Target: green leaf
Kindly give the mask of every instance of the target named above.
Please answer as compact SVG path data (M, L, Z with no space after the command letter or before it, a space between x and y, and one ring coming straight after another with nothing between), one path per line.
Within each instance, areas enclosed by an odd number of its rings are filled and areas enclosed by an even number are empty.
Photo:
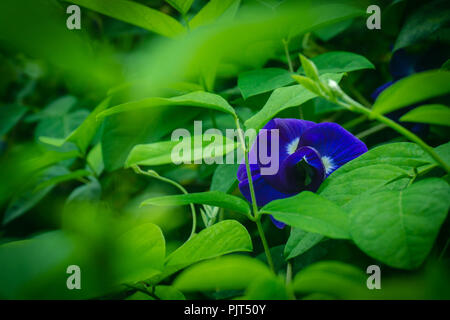
M300 59L303 72L305 73L308 78L314 81L318 81L319 79L319 73L315 63L314 63L301 54L300 55ZM324 60L327 61L329 60Z
M40 191L38 190L44 189L50 186L56 185L60 183L80 178L90 176L91 172L86 170L80 169L66 174L54 177L41 183L35 188L35 192Z
M380 164L376 165L373 165L358 167L348 172L333 177L332 175L326 179L319 189L318 193L322 196L342 207L347 209L351 207L352 200L353 200L366 193L369 193L376 189L383 187L401 178L401 177L410 178L409 173L406 171L396 166L384 164Z
M178 290L174 287L172 286L162 285L158 285L160 286L155 286L154 291L154 295L155 295L162 300L186 300L185 296Z
M295 81L291 78L291 73L285 69L273 68L266 68L246 72L239 74L238 79L238 86L244 99L246 99L252 96L271 91L278 88L291 84Z
M124 166L126 160L133 147L139 144L145 144L159 141L165 136L177 128L182 128L186 126L186 122L196 117L198 112L195 109L188 113L180 112L171 107L163 107L160 109L145 109L132 112L116 114L105 119L101 143L102 153L105 170L110 171L118 169Z
M284 249L284 255L286 260L291 259L303 254L317 244L324 239L323 235L315 233L307 232L298 228L292 228L289 238Z
M298 273L293 280L293 289L299 293L319 293L329 295L335 298L346 299L360 299L367 295L366 276L362 271L351 265L336 261L321 261L307 267Z
M126 232L118 238L117 251L114 256L116 258L115 265L117 272L118 281L121 283L132 283L145 280L150 278L156 274L160 273L163 268L165 256L165 241L161 229L157 226L151 223L145 223Z
M435 97L444 95L450 93L450 72L444 71L428 71L419 73L413 75L398 81L382 92L376 101L373 107L373 111L381 114L386 113Z
M68 139L71 134L77 128L87 119L89 115L89 111L85 109L81 109L73 112L67 113L60 116L47 117L40 120L36 128L35 132L35 136L39 138L40 141L57 147L61 147ZM69 148L74 146L68 146L63 150L67 151L71 149Z
M123 112L152 108L167 106L190 107L196 107L212 109L230 114L235 116L235 110L229 105L227 101L218 95L201 91L186 94L186 95L169 98L159 98L155 97L123 104L110 108L102 112L97 117L100 119L115 114Z
M77 202L83 202L92 201L92 202L100 200L101 194L101 186L98 180L94 178L91 178L89 183L78 187L73 190L67 198L66 203Z
M165 206L184 205L193 203L198 204L204 204L223 208L238 212L244 214L250 214L250 208L247 202L240 198L218 191L208 191L210 192L193 193L178 195L158 197L148 199L141 203L141 206L150 205Z
M212 136L205 135L201 136L182 137L182 141L167 141L135 146L131 151L125 163L125 167L130 167L134 165L143 165L152 166L176 163L176 164L185 163L196 163L200 160L208 161L212 161L216 158L221 157L235 149L238 144L231 140L223 136L211 135ZM184 146L183 150L177 148L178 152L173 151L176 146L180 148Z
M342 73L365 69L375 69L374 65L365 57L351 52L339 51L332 51L317 56L311 59L311 60L315 65L318 70L319 74L334 73ZM298 72L305 72L301 66Z
M10 204L6 210L3 217L3 225L7 224L13 220L19 217L35 206L38 203L53 189L54 185L53 185L43 188L37 191L28 191L15 198Z
M409 122L414 122L434 124L439 125L450 126L450 108L444 105L436 104L428 104L415 108L400 118L400 121Z
M89 115L78 128L73 131L66 139L67 141L75 143L83 155L89 146L97 131L101 123L102 122L98 122L96 118L98 114L105 110L109 105L110 101L110 97L108 97L99 104Z
M263 207L260 212L267 214L271 214L274 218L291 226L315 233L321 234L332 238L345 239L349 239L348 226L348 221L347 214L335 204L321 196L308 191L304 191L298 195L284 199L272 201Z
M88 165L89 168L94 172L96 176L100 176L104 169L103 157L102 152L101 144L99 143L91 149L87 156L86 161Z
M171 274L192 264L200 261L217 257L229 253L243 251L253 251L252 241L249 234L245 228L238 222L234 220L225 220L203 230L189 239L189 240L167 257L163 277L167 277Z
M214 172L211 183L210 190L213 191L229 192L235 185L237 181L237 171L240 164L219 164Z
M277 278L272 276L258 279L251 283L247 289L245 294L242 300L289 300L291 297L288 295L286 287L281 278Z
M188 12L191 7L194 0L164 0L168 3L179 12L183 15L184 15Z
M0 296L4 299L17 299L24 298L23 294L26 287L31 285L47 274L49 270L60 270L64 273L65 269L70 264L69 259L71 252L71 243L68 237L60 231L55 231L42 234L34 238L25 240L9 242L0 246L0 284ZM45 289L40 295L41 299L48 296Z
M192 29L198 28L198 27L213 23L220 20L232 19L236 13L238 9L240 4L240 0L211 0L205 5L189 23L189 27Z
M413 175L415 169L427 165L435 163L435 161L417 144L409 142L400 142L398 143L388 143L374 148L355 159L347 163L335 171L329 176L319 190L322 190L330 183L342 175L346 174L355 169L376 165L390 165L398 167Z
M0 107L0 137L6 134L17 124L27 111L27 107L17 104L13 104L9 105L4 105Z
M437 178L430 178L415 183L403 190L380 190L366 195L355 202L350 215L350 231L353 240L359 248L372 257L392 267L407 269L413 269L420 266L430 251L441 226L445 219L450 205L450 188L446 182Z
M259 129L263 127L265 123L266 123L273 118L280 112L286 109L300 105L318 96L300 85L292 85L294 86L285 87L277 89L273 92L264 107L256 114L245 122L246 128L250 128ZM339 82L343 75L341 74L327 74L320 77L321 81L326 81L328 79L332 79L337 82Z
M353 21L352 19L348 19L325 27L318 30L314 31L314 34L319 37L322 41L327 41L333 38L347 29L352 25Z
M398 36L394 47L394 51L411 45L433 35L441 28L446 26L450 20L450 9L445 5L444 1L438 0L440 1L434 1L425 5L418 7L414 13L408 17Z
M256 280L275 277L271 273L267 266L260 261L256 259L244 256L228 256L202 262L191 267L181 273L175 280L173 284L176 288L184 292L193 291L235 290L245 289Z
M141 4L133 1L121 0L67 0L70 2L122 21L129 23L148 30L167 37L175 37L185 32L185 28L180 23L170 16Z

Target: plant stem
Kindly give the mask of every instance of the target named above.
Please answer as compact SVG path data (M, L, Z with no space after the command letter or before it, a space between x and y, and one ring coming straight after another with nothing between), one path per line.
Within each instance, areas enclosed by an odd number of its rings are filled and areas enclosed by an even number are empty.
M250 168L248 154L248 149L246 145L242 130L239 123L239 119L236 115L235 120L235 122L242 149L243 149L246 169L246 171L249 183L249 187L251 196L253 212L253 218L256 218L258 215L258 211L255 194L254 190L253 181Z
M335 102L353 111L366 115L370 118L373 118L377 120L391 128L407 138L421 146L423 150L427 152L447 173L450 173L450 168L440 156L436 152L436 151L416 135L399 124L392 120L388 118L365 107L344 93L342 97L345 102L339 101Z
M257 226L258 232L262 242L266 256L268 264L272 272L275 272L272 258L268 245L260 220L260 217L258 217L255 222Z
M359 133L360 134L356 134L357 139L362 139L370 135L380 131L388 127L385 124L381 123Z
M292 264L290 260L287 262L286 275L286 286L288 286L292 281Z
M273 260L271 255L265 235L260 222L260 214L257 206L252 177L249 163L248 154L249 149L246 145L245 139L241 127L240 129L239 118L235 115L235 124L238 131L238 134L244 154L246 170L252 202L253 216L249 217L249 218L256 223L258 231L265 253L270 269L274 272Z
M292 61L290 57L289 50L289 41L285 39L282 40L286 57L288 63L288 67L290 72L294 72Z
M172 180L159 175L156 171L150 170L152 171L143 171L139 166L135 165L131 167L133 168L133 170L138 174L139 174L151 177L167 183L172 185L179 189L182 193L187 194L188 194L187 190L182 186L176 182ZM189 237L189 239L195 234L197 222L196 215L195 207L191 202L190 206L192 215L192 221L193 219L191 233Z

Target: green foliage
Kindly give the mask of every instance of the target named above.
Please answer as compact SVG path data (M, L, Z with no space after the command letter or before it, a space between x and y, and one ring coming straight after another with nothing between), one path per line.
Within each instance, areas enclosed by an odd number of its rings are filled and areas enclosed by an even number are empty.
M266 205L261 210L262 213L270 214L276 219L294 227L301 228L307 231L321 234L332 238L343 239L349 238L348 227L348 221L347 214L336 205L323 197L307 191L286 199L277 200L273 201Z
M166 15L161 12L135 2L126 0L112 0L108 1L102 0L68 0L71 2L114 18L140 27L167 37L174 37L184 32L183 26L170 16Z
M260 111L245 122L245 127L250 128L259 129L263 127L265 123L274 117L283 110L301 105L318 96L299 84L287 87L279 88L275 90ZM331 79L338 81L342 78L342 74L328 74L321 76L321 79Z
M148 199L141 203L142 206L147 205L168 206L166 205L184 205L192 203L203 204L220 207L241 213L245 215L250 214L250 208L247 202L244 200L235 196L229 195L223 192L217 191L208 191L210 192L197 193L193 193L181 195L177 195L160 197Z
M306 268L297 274L294 279L293 284L294 291L301 293L318 293L330 296L335 299L360 299L367 296L366 277L362 271L355 267L341 262L333 261L322 261Z
M174 281L174 286L182 291L202 291L225 290L233 290L246 289L252 283L260 279L269 278L273 277L268 267L258 260L243 256L227 256L203 262L195 265L182 272Z
M239 222L232 220L225 220L203 230L191 238L166 258L164 274L162 275L167 276L194 263L204 260L214 258L229 253L241 251L252 251L253 246L250 236L245 228Z
M418 182L402 190L380 190L361 197L353 203L350 218L350 232L354 241L364 252L389 265L398 268L413 269L421 265L431 249L440 227L446 217L450 205L449 196L450 188L445 181L435 178L430 178Z
M408 112L408 113L401 117L400 121L414 122L434 124L448 126L450 126L450 108L444 105L436 104L431 104L427 105L424 105L414 109Z
M385 113L393 111L412 104L424 101L424 100L450 93L450 73L443 71L429 71L416 74L395 83L380 94L374 105L373 110L378 113Z
M284 249L284 255L287 260L291 259L303 254L317 244L325 238L321 234L304 231L298 228L292 228L291 233Z
M355 1L312 1L168 0L164 1L96 0L37 1L3 0L0 4L0 199L3 214L0 235L0 299L84 299L181 300L194 298L227 299L448 299L448 232L450 145L448 141L450 78L448 70L448 8L439 0L416 7L404 1L390 1L383 10L382 31L367 30L365 23L367 3ZM223 164L224 156L239 149L248 154L253 142L250 133L237 141L204 131L211 129L224 134L231 129L260 129L274 117L338 123L366 144L369 151L338 168L322 182L319 190L272 201L260 207L247 201L236 173L244 159L235 159L234 164ZM81 30L68 30L66 7L71 4L82 5ZM368 290L366 266L377 265L382 268L382 290ZM68 265L80 266L82 290L67 290ZM372 104L369 97L381 85L393 81ZM272 226L269 215L286 225L283 231ZM197 133L193 121L201 121L203 132ZM174 129L182 129L181 140L175 141ZM392 71L402 71L402 80ZM253 163L249 171L259 173Z

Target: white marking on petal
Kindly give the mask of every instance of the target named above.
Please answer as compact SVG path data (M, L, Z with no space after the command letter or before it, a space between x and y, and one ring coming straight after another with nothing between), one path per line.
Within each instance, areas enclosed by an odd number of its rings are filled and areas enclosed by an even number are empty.
M299 142L299 138L296 138L290 142L287 146L286 150L289 155L294 154L297 149Z
M327 156L323 156L321 159L325 169L326 173L327 174L331 173L335 168L335 164L334 164L332 159L331 158Z

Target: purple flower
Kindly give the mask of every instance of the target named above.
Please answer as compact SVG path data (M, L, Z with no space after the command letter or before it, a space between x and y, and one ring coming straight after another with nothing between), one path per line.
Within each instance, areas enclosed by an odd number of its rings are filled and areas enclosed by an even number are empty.
M268 122L258 135L249 153L250 170L254 187L257 206L263 206L273 200L287 198L305 190L315 192L327 176L346 163L366 152L367 148L365 144L339 125L334 123L315 123L310 121L295 119L281 119L277 118ZM265 150L271 150L274 143L278 143L278 155L268 154L269 158L277 157L279 168L275 174L264 174L264 168L271 165L262 160L260 153L261 145L265 144ZM248 179L245 164L241 163L238 169L237 175L239 182L239 189L246 199L251 202L251 198ZM284 224L271 218L278 228L283 228ZM278 129L278 139L274 138L276 129Z

